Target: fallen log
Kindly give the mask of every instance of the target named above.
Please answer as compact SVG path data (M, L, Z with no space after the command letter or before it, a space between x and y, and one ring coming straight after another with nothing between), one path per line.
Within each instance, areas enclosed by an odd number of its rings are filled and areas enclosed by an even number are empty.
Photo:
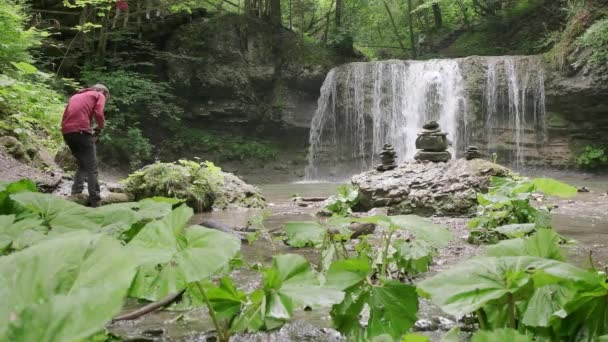
M116 317L111 321L114 322L128 320L134 320L149 313L166 306L172 303L180 297L185 291L185 289L181 290L181 291L171 294L164 298L158 301L153 302L145 306L130 313Z
M212 220L204 219L198 224L204 227L221 231L225 233L233 235L242 240L240 241L246 242L247 240L245 234L236 227L232 227L216 220Z

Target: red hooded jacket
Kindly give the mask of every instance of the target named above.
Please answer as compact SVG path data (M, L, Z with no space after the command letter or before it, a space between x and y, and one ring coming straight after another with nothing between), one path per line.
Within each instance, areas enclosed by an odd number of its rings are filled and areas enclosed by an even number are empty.
M78 93L72 96L69 100L63 115L62 122L62 133L65 134L84 131L92 133L91 124L91 120L94 118L97 125L97 129L103 129L105 120L103 112L106 100L106 99L103 93L88 88L79 91Z

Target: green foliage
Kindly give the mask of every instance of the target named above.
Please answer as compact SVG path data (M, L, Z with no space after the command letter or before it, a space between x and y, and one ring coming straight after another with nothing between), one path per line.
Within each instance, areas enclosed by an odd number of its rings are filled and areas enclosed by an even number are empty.
M608 155L605 148L595 146L587 145L581 153L576 160L578 166L582 168L586 168L591 169L595 168L608 166Z
M140 298L154 301L185 288L189 283L201 281L228 267L230 261L240 249L240 241L233 236L223 232L197 226L186 227L193 213L192 209L182 205L160 220L150 222L131 240L128 246L141 265L129 292L132 297Z
M328 232L327 228L316 222L306 221L301 222L287 222L284 227L287 239L287 243L292 247L317 246L320 246L324 241Z
M338 195L330 197L326 206L325 209L334 215L339 216L346 216L352 213L352 208L359 202L358 195L358 189L354 186L347 184L343 184L338 187Z
M40 44L42 33L33 28L28 29L24 28L27 19L20 1L5 1L0 4L0 135L13 135L24 141L32 141L36 143L42 143L53 150L57 149L61 140L61 136L58 127L63 109L63 96L52 89L50 75L41 72L31 64L33 60L29 51Z
M458 315L473 313L477 315L482 331L506 327L517 329L531 336L535 336L535 340L560 340L593 341L606 334L608 327L604 319L608 313L605 303L608 294L608 290L605 285L606 275L593 270L587 271L559 261L527 256L480 257L464 262L420 283L418 289L422 295L429 297L447 313ZM542 246L543 237L539 236L536 243L529 244L526 240L526 253L555 255L556 251ZM491 336L485 332L480 334L485 340ZM529 248L533 245L541 246L541 249ZM511 334L505 331L500 334Z
M102 83L108 87L112 95L106 105L105 112L107 123L99 145L99 153L102 159L111 164L120 165L127 161L132 169L140 167L152 157L152 145L149 139L144 134L146 127L154 127L155 134L174 128L180 121L184 110L176 104L177 100L172 94L170 84L158 81L146 75L125 70L87 69L81 73L82 81L88 84Z
M9 183L0 181L0 214L8 214L15 213L14 202L10 199L10 195L25 191L33 192L37 192L36 184L30 180L26 179L21 180L16 182Z
M486 253L489 256L497 257L508 256L532 256L561 261L565 261L560 248L561 236L550 229L540 229L534 234L527 237L510 239L505 241L502 241L497 244L488 246Z
M4 301L0 308L0 339L7 341L72 341L85 338L99 331L121 309L125 295L135 272L135 266L125 248L116 240L83 231L78 231L45 241L35 246L9 256L0 257L0 273L7 276L0 277L0 293Z
M587 58L591 63L598 66L605 65L608 61L608 18L599 20L592 25L587 30L578 40L578 44L581 46L586 47L591 49L591 55Z
M540 178L530 180L526 178L519 178L513 179L492 177L492 186L487 194L478 193L477 197L479 204L476 218L469 221L469 227L471 231L468 242L477 243L482 243L486 242L495 243L504 238L521 237L531 233L540 228L550 228L549 212L551 208L547 207L538 209L530 203L532 193L536 191L544 192L548 195L554 195L562 197L571 197L576 195L576 188L569 185L552 179Z
M342 288L346 291L344 301L332 307L331 314L335 327L350 340L367 340L381 335L388 334L394 339L398 339L409 330L416 320L416 315L418 308L418 300L414 287L397 281L385 280L375 285L369 280L373 270L367 259L349 259L335 262L330 268L327 274L327 285ZM367 304L370 309L370 314L365 328L359 322L361 312Z
M175 198L182 200L199 211L209 210L212 206L219 188L223 183L223 177L221 173L221 169L217 167L210 162L199 163L185 160L181 160L175 163L162 163L158 162L147 166L133 173L124 181L125 185L125 191L131 194L137 199L141 199L159 196Z
M177 155L182 156L186 150L188 154L194 155L203 154L207 159L211 159L219 161L256 161L261 162L270 161L276 159L277 152L270 143L254 141L247 138L195 129L184 128L180 128L171 139L164 141L161 146L161 153L168 158L173 158Z

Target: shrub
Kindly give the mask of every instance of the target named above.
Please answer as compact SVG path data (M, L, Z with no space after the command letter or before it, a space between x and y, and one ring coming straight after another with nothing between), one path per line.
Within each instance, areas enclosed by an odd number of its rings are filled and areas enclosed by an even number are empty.
M587 30L578 40L578 42L581 46L590 48L592 51L588 61L596 65L602 65L608 62L608 18L596 22L590 27Z
M63 108L63 96L51 88L49 75L41 72L31 64L33 60L28 50L39 44L42 33L34 29L24 29L26 17L19 2L7 1L0 3L0 135L12 135L17 137L22 141L33 141L44 144L52 150L56 150L61 142L61 135L58 128Z
M588 168L588 169L608 166L608 154L606 154L605 148L596 146L587 145L579 156L576 161L578 166L584 168Z
M111 96L106 105L105 111L107 124L100 146L100 158L110 164L120 165L126 162L133 170L139 167L144 163L150 161L152 154L152 144L144 132L145 126L154 126L156 133L171 129L179 122L183 113L182 108L176 105L176 99L171 93L171 88L167 83L154 80L142 74L124 70L109 71L104 69L90 69L82 72L82 80L88 84L103 83L110 89Z

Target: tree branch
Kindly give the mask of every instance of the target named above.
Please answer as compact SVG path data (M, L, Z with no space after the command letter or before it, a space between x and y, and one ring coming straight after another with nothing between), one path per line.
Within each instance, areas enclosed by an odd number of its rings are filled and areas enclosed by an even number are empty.
M184 289L176 293L171 294L159 301L153 302L139 309L127 314L113 318L112 322L128 320L133 320L161 308L166 306L172 303L180 297L185 291Z

